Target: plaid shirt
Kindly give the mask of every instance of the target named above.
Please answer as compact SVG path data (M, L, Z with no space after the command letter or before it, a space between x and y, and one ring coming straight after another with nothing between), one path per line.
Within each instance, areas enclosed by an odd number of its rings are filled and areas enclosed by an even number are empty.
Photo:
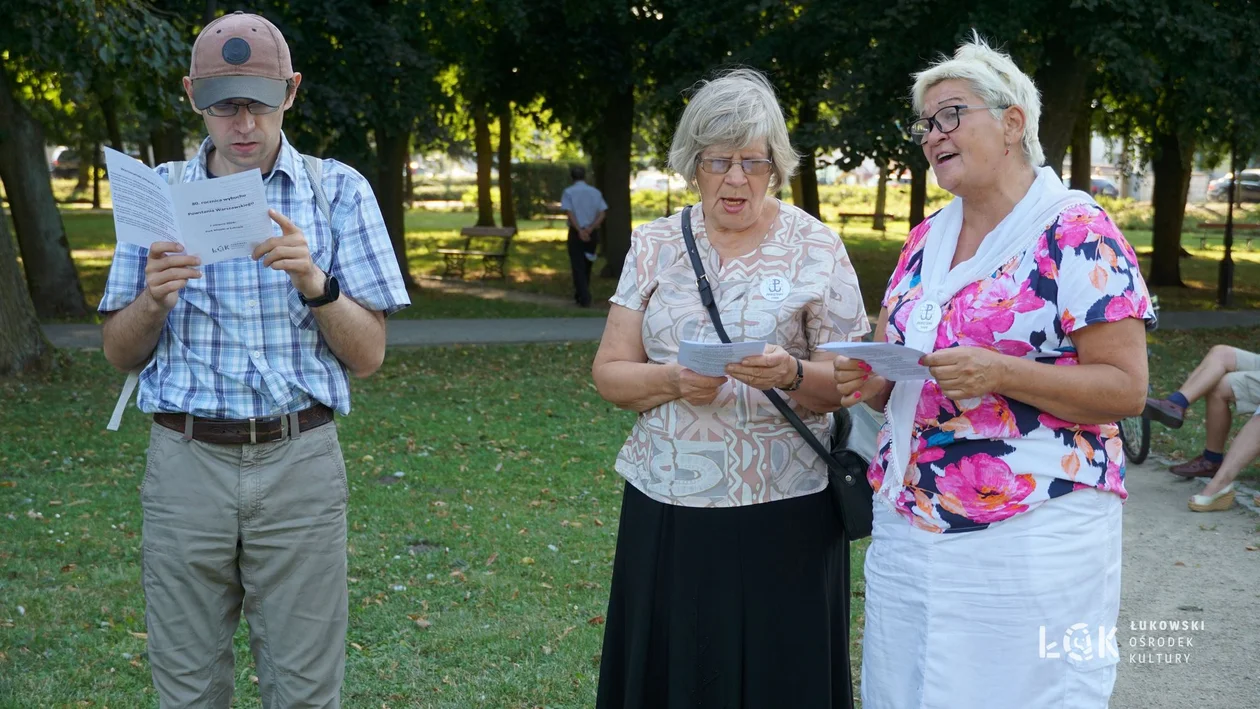
M144 412L188 413L201 417L240 420L295 412L320 402L345 415L351 409L347 369L329 349L310 310L302 304L289 276L250 259L236 259L203 266L201 279L190 280L169 315L153 356L140 374L138 406ZM350 167L331 159L323 160L323 184L331 209L332 225L320 213L301 155L283 138L275 168L263 178L268 204L302 228L316 265L338 279L342 293L368 309L390 314L410 304L378 204L366 179ZM120 242L116 249L99 311L103 313L124 309L145 291L147 249ZM206 162L211 143L208 137L185 168L183 182L207 179ZM163 178L168 176L169 163L155 168ZM273 234L278 237L282 230L273 223Z

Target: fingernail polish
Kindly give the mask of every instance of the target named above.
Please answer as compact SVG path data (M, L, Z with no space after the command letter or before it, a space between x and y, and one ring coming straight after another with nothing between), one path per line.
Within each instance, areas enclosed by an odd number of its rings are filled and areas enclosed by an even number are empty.
M855 400L860 400L862 395L860 391L856 391L858 392L854 392L854 396Z

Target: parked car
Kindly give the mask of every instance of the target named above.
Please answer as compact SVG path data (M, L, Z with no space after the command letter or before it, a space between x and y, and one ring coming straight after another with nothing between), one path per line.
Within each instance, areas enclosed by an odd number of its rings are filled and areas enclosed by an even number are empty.
M1260 169L1248 169L1240 172L1237 199L1244 202L1260 202ZM1233 173L1227 173L1226 175L1208 183L1208 200L1223 202L1228 201L1228 194L1233 181Z
M1119 197L1119 189L1113 181L1104 177L1091 177L1090 194L1095 197L1102 196L1113 198Z
M77 151L71 148L62 148L57 152L52 161L50 168L51 173L54 177L61 178L69 178L77 176L80 160Z

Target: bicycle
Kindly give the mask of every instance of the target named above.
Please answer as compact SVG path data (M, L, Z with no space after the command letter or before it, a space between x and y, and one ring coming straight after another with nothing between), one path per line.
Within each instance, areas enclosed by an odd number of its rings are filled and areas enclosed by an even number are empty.
M1141 464L1149 456L1151 433L1151 420L1143 413L1138 415L1125 418L1119 422L1119 432L1128 463ZM1155 315L1155 320L1145 328L1149 332L1154 332L1158 327L1158 320L1159 306L1157 296L1151 294L1151 301L1152 309ZM1153 385L1148 384L1148 391L1153 391Z

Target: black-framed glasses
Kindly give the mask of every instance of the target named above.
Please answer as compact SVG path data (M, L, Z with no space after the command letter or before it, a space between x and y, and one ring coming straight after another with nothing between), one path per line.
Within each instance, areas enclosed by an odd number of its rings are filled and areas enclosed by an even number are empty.
M210 105L204 110L208 115L219 117L229 117L236 116L241 108L246 108L250 114L257 115L263 115L273 113L279 110L280 106L270 106L260 102L254 101L246 104L231 102L221 102Z
M763 176L770 173L773 163L773 159L747 159L736 161L729 158L697 158L699 166L704 172L711 174L726 174L734 164L739 164L743 173L752 176Z
M985 106L952 105L941 108L929 117L921 118L910 124L910 135L912 142L922 145L926 141L934 125L941 134L947 134L959 128L961 112L965 110L992 109L1006 109L1010 106Z

